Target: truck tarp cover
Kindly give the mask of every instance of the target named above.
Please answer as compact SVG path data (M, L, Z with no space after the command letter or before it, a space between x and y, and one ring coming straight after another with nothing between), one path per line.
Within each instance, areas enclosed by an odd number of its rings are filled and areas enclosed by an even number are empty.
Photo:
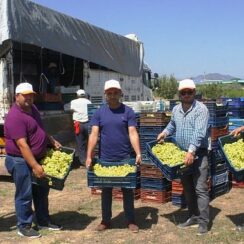
M35 45L89 61L121 73L133 76L138 76L142 74L143 60L143 47L140 43L120 35L116 34L82 21L52 10L34 3L28 0L0 0L0 45L6 40L12 40L18 42Z

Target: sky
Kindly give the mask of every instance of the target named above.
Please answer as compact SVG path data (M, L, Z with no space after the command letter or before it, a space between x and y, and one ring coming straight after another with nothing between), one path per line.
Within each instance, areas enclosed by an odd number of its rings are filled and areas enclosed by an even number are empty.
M161 75L173 75L179 79L194 77L198 75L212 73L227 74L244 79L244 0L32 0L32 1L104 29L118 34L123 35L134 33L144 45L145 55L144 59L154 73Z

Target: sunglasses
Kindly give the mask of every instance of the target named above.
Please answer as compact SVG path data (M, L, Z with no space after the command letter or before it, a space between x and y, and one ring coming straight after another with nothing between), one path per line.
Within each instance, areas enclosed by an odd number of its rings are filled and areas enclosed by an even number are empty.
M188 91L184 91L180 92L180 95L184 96L187 95L191 95L195 92L191 90L186 90Z

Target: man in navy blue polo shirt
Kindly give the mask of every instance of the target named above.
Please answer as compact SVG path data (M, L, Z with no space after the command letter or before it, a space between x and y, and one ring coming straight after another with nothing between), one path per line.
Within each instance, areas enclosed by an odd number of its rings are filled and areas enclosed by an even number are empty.
M92 130L88 142L86 165L89 168L92 162L92 153L98 140L99 135L100 133L100 159L106 161L113 161L126 159L130 157L131 147L132 146L136 154L136 163L141 163L141 154L138 134L136 128L137 125L135 115L132 109L120 102L122 95L122 91L119 82L115 80L110 80L105 82L104 90L107 103L99 108L94 115L91 121ZM102 188L102 220L95 230L102 231L110 227L112 214L112 188ZM123 194L123 198L124 210L129 230L133 232L138 232L139 228L135 223L134 208L134 197L133 190L131 189L122 188Z
M19 235L31 238L37 238L41 236L40 233L32 228L33 215L32 206L32 200L34 204L36 220L39 228L47 228L53 230L60 230L61 227L52 223L51 222L48 209L48 200L49 188L32 184L32 172L36 177L40 178L45 176L44 170L38 162L45 154L47 150L47 144L50 142L55 149L59 148L61 144L46 134L38 110L33 104L35 91L34 93L31 83L21 83L16 87L15 94L16 101L12 106L5 120L4 127L4 131L6 143L6 152L7 154L5 163L8 171L13 177L16 188L15 199L15 204L17 220L18 233Z

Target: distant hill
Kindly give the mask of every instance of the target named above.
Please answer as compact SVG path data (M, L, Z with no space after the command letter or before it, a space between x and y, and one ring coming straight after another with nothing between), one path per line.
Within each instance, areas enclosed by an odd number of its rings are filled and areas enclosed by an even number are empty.
M230 75L224 75L217 73L209 73L211 74L201 75L191 78L195 81L193 82L199 83L203 82L205 80L229 80L237 78L238 77L234 77Z

